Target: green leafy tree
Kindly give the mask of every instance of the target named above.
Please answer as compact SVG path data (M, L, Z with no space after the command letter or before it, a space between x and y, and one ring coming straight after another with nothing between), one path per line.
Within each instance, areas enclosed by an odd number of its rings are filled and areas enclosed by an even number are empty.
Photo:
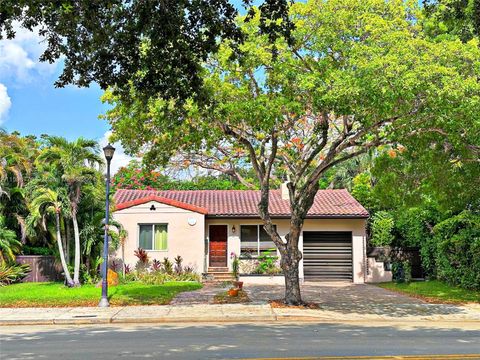
M437 269L437 276L441 279L453 285L458 285L468 289L480 290L480 216L469 211L465 211L438 224L434 228L436 251L435 258Z
M84 1L64 0L60 2L55 0L1 0L0 5L0 38L14 39L16 32L15 23L25 29L38 32L45 39L46 49L40 57L40 61L53 62L61 58L65 59L63 71L56 83L57 87L72 84L84 87L95 81L104 89L114 85L119 93L128 95L130 85L147 97L159 95L180 100L195 96L200 99L206 95L202 88L201 63L218 48L217 39L223 38L241 42L241 34L234 20L238 10L227 0L172 0L166 1L120 0ZM288 20L288 0L265 0L261 6L262 18L260 30L273 40L280 36L289 36L292 26ZM249 9L251 0L243 0L243 5Z
M424 23L427 32L432 36L454 36L459 38L463 41L467 41L480 36L480 1L476 0L423 0L423 5L426 16Z
M72 220L75 243L74 276L73 280L76 287L80 285L80 264L81 260L80 237L80 233L77 216L81 197L83 185L94 181L96 173L95 167L104 163L99 154L98 144L94 141L80 138L72 142L67 141L65 138L53 136L46 137L47 145L38 157L37 161L54 165L62 175L62 180L67 184L71 210L70 213Z
M393 231L394 229L394 220L392 216L388 212L382 211L377 211L373 216L371 222L371 233L370 244L374 246L386 246L391 245L394 239Z
M352 190L352 194L355 198L358 201L366 208L370 211L375 210L378 206L377 202L373 194L373 190L372 181L371 175L367 172L363 172L355 176L352 181L353 185Z
M115 135L131 153L137 153L142 149L150 149L145 154L145 161L154 164L165 163L172 159L184 159L187 164L233 172L248 167L255 173L261 193L258 210L266 231L279 249L286 283L286 304L302 304L298 274L298 265L302 257L298 244L304 220L319 188L319 181L330 168L373 149L431 129L458 122L467 124L477 119L479 102L478 64L480 53L475 41L465 44L452 40L434 41L422 34L420 24L414 18L421 15L416 5L400 1L314 0L303 3L296 3L290 7L290 17L296 28L292 31L293 45L280 37L273 46L267 36L258 36L259 15L247 22L238 20L246 41L239 47L243 57L235 62L231 56L235 50L229 41L222 42L218 54L206 60L203 72L204 83L215 102L208 107L192 99L182 106L176 102L165 98L152 99L142 107L132 87L130 100L126 102L108 92L104 99L116 106L107 114ZM291 210L290 227L284 241L277 233L268 210L272 173L277 172L287 175Z

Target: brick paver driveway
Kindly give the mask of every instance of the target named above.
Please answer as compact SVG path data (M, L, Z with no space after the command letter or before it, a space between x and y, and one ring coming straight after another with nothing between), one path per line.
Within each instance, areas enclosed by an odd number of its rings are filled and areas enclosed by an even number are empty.
M305 301L318 303L321 309L339 312L344 314L351 313L385 315L390 317L421 316L456 314L463 311L459 306L444 304L429 304L423 301L371 285L365 284L356 284L341 282L330 283L306 282L302 287L302 296ZM270 300L284 298L284 285L245 285L244 287L253 303L264 303Z

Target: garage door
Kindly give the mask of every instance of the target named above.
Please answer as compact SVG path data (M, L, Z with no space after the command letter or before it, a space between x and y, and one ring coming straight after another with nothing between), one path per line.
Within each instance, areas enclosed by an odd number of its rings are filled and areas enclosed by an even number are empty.
M353 276L352 257L352 232L303 232L303 246L304 272L305 280L348 280L352 281Z

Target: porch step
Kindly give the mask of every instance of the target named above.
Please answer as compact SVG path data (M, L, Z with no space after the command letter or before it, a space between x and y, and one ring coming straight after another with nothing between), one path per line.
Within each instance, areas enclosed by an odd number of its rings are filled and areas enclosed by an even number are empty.
M229 269L226 267L209 267L208 269L208 273L225 273L229 272Z
M233 273L229 272L227 268L209 268L208 274L204 274L204 275L206 279L205 281L211 283L219 283L228 281L232 281L234 280Z

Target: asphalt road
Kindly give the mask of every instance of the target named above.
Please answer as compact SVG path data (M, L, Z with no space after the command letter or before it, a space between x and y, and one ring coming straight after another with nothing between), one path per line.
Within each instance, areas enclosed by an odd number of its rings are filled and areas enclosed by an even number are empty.
M404 355L437 354L480 354L480 325L476 324L464 324L461 329L451 325L432 327L415 326L411 324L392 326L365 324L284 324L276 323L259 325L247 324L207 325L191 324L179 325L138 325L46 326L0 327L0 359L7 359L133 359L137 358L170 359L266 358L289 358L327 356L355 356Z

